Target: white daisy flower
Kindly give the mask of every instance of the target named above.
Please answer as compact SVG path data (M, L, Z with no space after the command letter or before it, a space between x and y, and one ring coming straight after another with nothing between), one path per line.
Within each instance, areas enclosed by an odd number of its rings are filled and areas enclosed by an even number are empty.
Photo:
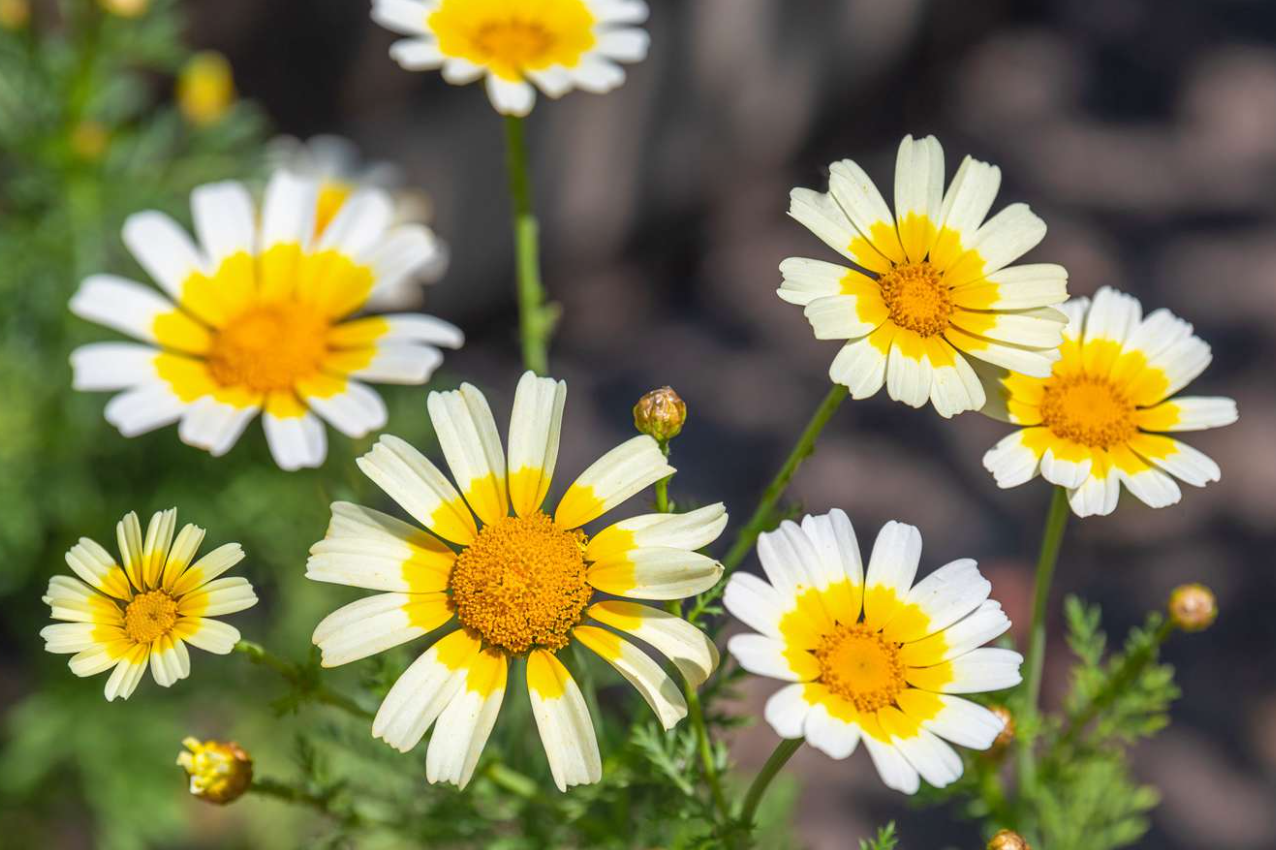
M1070 506L1078 516L1107 515L1116 509L1121 484L1151 508L1165 507L1181 500L1177 479L1199 487L1220 479L1220 468L1211 458L1164 433L1210 429L1231 424L1238 419L1236 402L1226 397L1172 397L1205 370L1212 358L1209 346L1193 334L1192 326L1162 308L1144 318L1139 300L1105 286L1093 299L1073 298L1061 308L1069 316L1060 357L1049 376L1041 378L987 370L988 400L984 413L1026 427L1004 438L984 456L984 464L1002 488L1018 486L1040 474L1049 482L1068 489Z
M975 749L988 749L1005 724L992 711L954 695L999 690L1020 683L1020 653L982 646L1008 630L1010 623L972 559L951 562L914 585L923 542L916 527L890 521L880 531L865 575L854 530L844 512L835 510L824 516L806 516L800 525L787 520L776 531L760 535L756 549L768 580L739 572L730 578L723 601L729 612L757 632L733 636L727 649L748 672L790 682L767 701L764 715L777 734L786 739L802 739L835 759L848 758L862 740L885 785L911 795L919 789L919 776L936 787L944 787L962 776L962 760L945 740Z
M626 74L619 63L635 63L645 59L649 41L648 33L635 26L647 20L648 6L640 0L539 0L535 3L519 3L508 0L374 0L372 19L388 29L410 37L394 43L389 54L406 70L440 70L446 82L459 85L485 78L488 95L495 109L502 114L521 116L528 114L534 105L537 88L553 99L577 88L596 93L605 93L623 84Z
M789 258L782 263L781 299L804 307L817 339L848 340L830 367L830 379L849 388L854 399L871 397L885 384L891 398L919 408L929 400L943 417L983 407L986 394L967 357L1029 375L1046 378L1055 359L1065 317L1052 307L1066 300L1066 270L1051 264L1008 266L1043 240L1047 226L1023 204L1013 204L985 222L1000 185L1000 169L966 156L945 193L943 151L933 135L917 141L908 135L901 143L897 159L894 216L867 174L850 159L832 164L828 194L800 188L792 190L789 214L863 271L813 259Z
M206 185L191 193L198 246L170 217L154 211L134 215L124 224L123 239L132 254L164 291L164 295L134 281L103 273L86 279L69 304L74 314L122 332L148 344L105 342L83 346L71 354L76 390L123 391L106 405L106 418L128 438L178 421L181 441L219 456L227 452L259 411L275 462L288 471L322 464L328 441L320 417L349 437L360 437L386 424L385 402L364 381L425 384L443 359L438 347L459 348L464 338L456 327L429 315L401 314L350 319L380 288L392 288L433 260L438 250L432 234L424 226L391 226L392 204L384 192L365 189L349 199L321 235L314 236L318 183L278 171L267 187L259 221L249 192L235 181Z
M326 538L311 548L307 578L383 592L342 607L319 623L313 635L326 667L345 664L415 639L456 620L460 627L439 639L406 670L386 696L372 726L373 735L406 753L438 722L427 749L427 780L468 784L503 701L510 657L525 657L531 706L557 788L599 781L602 762L583 694L557 654L575 640L603 658L638 690L667 729L688 713L681 690L664 668L624 636L633 636L667 657L693 687L704 683L719 661L711 640L686 621L661 609L630 600L678 600L711 588L723 574L721 564L695 551L717 539L728 519L721 503L684 514L652 514L621 520L588 537L581 528L673 472L653 438L639 435L605 454L571 483L552 515L542 509L556 464L567 385L526 372L518 383L505 451L485 396L472 386L429 396L428 409L456 487L434 464L401 439L384 435L359 467L426 530L353 503L336 503Z
M212 618L245 610L258 601L246 578L218 578L245 557L239 543L224 544L196 561L195 556L206 531L188 523L175 537L176 509L155 513L144 536L136 513L129 512L116 526L121 559L118 563L102 545L84 537L66 553L66 562L78 578L60 575L52 578L43 601L50 606L52 619L64 621L44 628L40 633L50 653L73 654L68 666L79 677L89 676L112 670L104 689L107 701L131 696L148 667L159 686L168 687L190 674L189 645L217 654L229 654L240 637L238 630Z

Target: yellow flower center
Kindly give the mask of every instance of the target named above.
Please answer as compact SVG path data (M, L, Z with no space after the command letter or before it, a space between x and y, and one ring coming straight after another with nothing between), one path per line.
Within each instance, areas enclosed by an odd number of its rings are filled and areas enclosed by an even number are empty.
M326 351L327 319L305 305L286 303L253 307L230 321L216 333L206 360L213 379L223 386L244 386L259 392L292 389L298 380L311 376L316 372Z
M149 643L168 634L178 619L178 604L166 591L156 590L136 596L126 607L124 613L124 631L129 638L137 643Z
M878 283L891 320L900 327L914 331L924 337L936 335L947 329L954 306L949 288L944 284L941 275L929 261L897 266L879 278Z
M486 643L519 655L537 646L557 651L567 645L569 631L577 624L593 593L587 582L583 534L561 530L548 515L539 512L525 517L505 517L483 528L473 543L458 556L451 577L452 596L458 618L464 625L477 631Z
M904 665L900 657L899 645L884 638L880 632L871 630L863 624L849 625L842 624L824 637L814 653L821 667L820 681L835 694L854 704L858 711L868 713L893 704L898 696L905 688Z
M1047 380L1040 406L1042 421L1056 436L1076 442L1084 446L1106 448L1125 443L1138 432L1135 420L1135 407L1115 385L1107 379L1086 375L1078 375Z
M521 80L527 70L539 70L555 65L574 67L595 42L593 31L594 18L583 0L540 0L534 4L511 3L506 0L446 0L428 17L427 24L438 40L440 51L446 56L462 58L488 68L499 77L510 80Z
M317 239L324 232L353 192L354 187L342 181L334 180L325 180L320 187L316 205L314 237Z

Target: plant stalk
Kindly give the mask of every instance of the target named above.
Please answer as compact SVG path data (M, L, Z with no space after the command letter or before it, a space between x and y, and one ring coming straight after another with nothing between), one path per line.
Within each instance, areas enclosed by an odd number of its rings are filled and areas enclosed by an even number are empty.
M516 275L521 350L524 367L540 376L548 372L548 349L556 318L555 309L546 303L546 294L541 276L538 221L534 214L523 119L516 116L505 116L504 121L506 148L506 161L513 216L513 231L515 243Z
M289 682L315 701L341 709L359 719L370 721L374 719L374 714L360 706L355 700L316 681L309 681L301 666L273 654L257 643L241 640L234 645L234 651L244 655L255 664L267 667L277 672Z

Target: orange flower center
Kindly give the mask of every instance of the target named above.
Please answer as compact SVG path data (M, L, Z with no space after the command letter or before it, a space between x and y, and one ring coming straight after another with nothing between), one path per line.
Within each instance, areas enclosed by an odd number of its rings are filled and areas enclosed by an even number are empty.
M539 0L535 3L511 3L506 0L445 0L427 17L427 25L438 40L440 51L446 56L463 58L487 68L505 80L521 80L526 71L543 69L555 65L574 68L595 43L593 28L595 20L588 6L581 0Z
M824 636L814 653L821 669L820 681L835 694L854 704L859 712L869 713L895 703L897 697L905 688L904 665L900 657L899 645L884 638L879 631L871 630L863 624L848 625L843 624Z
M169 633L177 621L178 615L178 604L166 591L154 590L134 597L127 605L124 612L124 630L127 636L136 643L149 643Z
M253 307L230 321L215 334L207 359L208 367L214 379L222 386L244 386L259 392L292 389L298 381L317 373L326 349L327 320L308 306L294 303L281 303Z
M891 320L900 327L914 331L924 337L936 335L947 329L954 306L949 288L943 283L941 275L928 260L918 263L897 266L879 277L878 283Z
M1067 377L1056 377L1047 381L1040 406L1042 423L1057 436L1090 447L1108 448L1125 443L1136 434L1135 407L1115 385L1107 379L1086 375L1078 375Z
M506 517L482 528L474 542L458 556L451 578L452 597L460 623L478 632L486 643L519 655L535 647L557 650L567 646L570 631L578 622L593 593L586 579L583 533L562 530L543 512L524 517Z

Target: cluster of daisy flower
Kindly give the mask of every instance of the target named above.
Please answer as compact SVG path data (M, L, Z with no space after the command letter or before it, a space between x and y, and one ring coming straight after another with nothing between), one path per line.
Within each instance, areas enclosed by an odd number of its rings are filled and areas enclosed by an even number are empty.
M342 666L432 634L432 642L389 688L370 733L401 752L414 749L433 726L426 752L427 780L467 785L506 697L511 660L522 659L532 712L557 788L600 781L603 766L589 706L559 654L576 643L602 658L636 689L667 730L688 715L688 700L721 662L713 639L678 613L676 602L711 590L724 578L724 565L705 553L729 523L723 504L595 522L673 473L667 451L687 412L676 395L660 395L634 414L644 429L579 473L549 510L563 424L567 384L528 372L518 381L504 442L486 396L474 386L428 394L427 411L451 477L410 443L384 434L357 465L412 522L349 502L335 502L326 535L310 549L306 577L374 592L327 615L312 632L325 667ZM780 299L802 307L817 339L843 340L828 376L857 400L877 394L948 417L975 410L1017 426L983 460L999 487L1017 487L1038 475L1064 489L1076 515L1111 514L1123 487L1152 508L1178 502L1181 481L1198 487L1220 478L1216 463L1168 434L1228 425L1238 414L1231 399L1176 395L1210 364L1210 349L1185 321L1110 288L1069 300L1064 267L1018 261L1044 239L1046 224L1023 203L990 215L1001 181L998 167L967 157L947 184L940 142L909 137L898 148L892 210L863 168L848 159L830 165L828 190L793 189L789 212L850 265L795 257L781 263ZM368 312L415 304L418 284L440 278L447 254L389 168L361 166L347 142L321 138L276 144L273 174L259 195L237 181L199 187L190 197L194 236L161 212L138 212L123 227L123 242L156 287L106 273L88 276L69 303L73 313L137 340L88 343L71 354L75 389L113 392L105 417L127 438L175 423L180 441L220 457L259 416L271 454L283 471L321 466L330 427L355 439L387 425L386 405L369 383L424 385L463 336L455 326L428 314ZM986 750L1005 729L1004 717L962 696L1018 685L1022 656L990 644L1011 624L973 559L957 559L918 579L922 542L917 527L890 521L879 531L866 565L850 518L836 508L759 534L756 549L764 576L734 572L725 586L724 607L747 628L726 646L742 669L784 682L763 712L775 733L843 760L862 744L885 785L907 793L956 781L964 767L953 745ZM165 688L190 674L188 645L224 655L236 646L240 633L216 619L257 602L246 579L219 577L244 556L236 543L195 559L205 531L156 513L144 533L134 513L118 524L119 557L85 537L65 557L76 577L54 576L45 599L57 621L41 634L81 677L108 671L106 699L128 698L148 669ZM645 56L647 6L637 0L374 0L373 19L406 37L390 50L409 70L438 69L453 84L483 79L496 110L517 117L532 109L536 92L607 91L623 82L622 64ZM238 746L191 740L181 759L201 795L229 800L250 783L251 763Z

